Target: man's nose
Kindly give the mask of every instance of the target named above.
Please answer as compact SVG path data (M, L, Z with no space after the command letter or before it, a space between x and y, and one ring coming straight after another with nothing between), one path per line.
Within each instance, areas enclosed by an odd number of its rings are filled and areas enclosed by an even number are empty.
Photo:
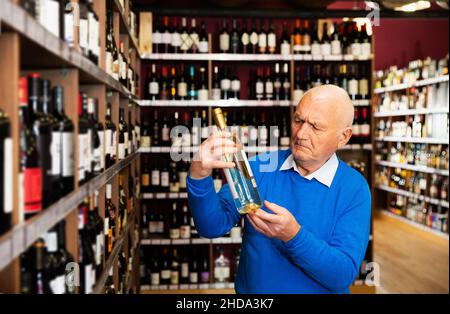
M299 139L303 140L308 138L308 136L309 128L307 123L304 123L298 127L296 131L296 138Z

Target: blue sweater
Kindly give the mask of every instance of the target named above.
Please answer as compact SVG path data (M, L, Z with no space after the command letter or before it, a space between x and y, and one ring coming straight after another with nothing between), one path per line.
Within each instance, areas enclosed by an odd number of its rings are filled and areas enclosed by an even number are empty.
M235 287L237 293L349 293L349 287L356 277L368 243L370 230L371 197L368 185L364 177L339 159L339 164L331 186L327 187L315 179L307 180L292 169L284 171L278 171L285 159L291 154L290 149L259 155L249 161L257 182L261 198L277 204L289 210L302 227L294 238L287 242L267 237L255 230L245 216L242 249ZM224 185L219 193L215 192L212 178L208 177L200 180L191 179L188 175L187 182L189 203L196 227L200 235L207 238L214 238L222 236L238 223L240 216L235 207L228 185ZM259 165L268 164L268 158L277 158L278 168L273 172L259 172Z

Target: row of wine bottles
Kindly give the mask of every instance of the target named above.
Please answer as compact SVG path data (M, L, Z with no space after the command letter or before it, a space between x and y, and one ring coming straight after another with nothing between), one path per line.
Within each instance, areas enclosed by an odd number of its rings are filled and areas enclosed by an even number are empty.
M448 177L435 174L429 175L421 172L397 168L389 169L381 166L375 175L375 183L379 185L386 186L411 192L417 195L427 196L434 199L448 201L449 197L448 191L449 185L449 179Z
M216 50L223 53L272 54L278 53L284 55L292 54L331 55L341 55L346 54L358 57L369 57L371 53L371 37L368 32L365 24L359 27L356 22L348 21L334 24L327 22L321 24L317 21L303 20L297 19L293 22L283 22L281 30L273 21L260 20L258 27L255 19L251 21L250 28L247 20L231 19L232 30L228 28L229 20L224 18L221 31L217 28L212 36L214 41L218 39L214 45L210 42L207 26L203 20L200 24L200 31L198 28L196 19L192 18L189 24L186 17L181 17L181 26L179 26L179 18L165 16L154 22L152 37L153 53L207 53ZM208 27L210 32L213 27Z
M379 142L376 145L376 153L375 158L379 161L387 161L402 164L412 165L431 168L447 170L449 169L449 149L448 145L435 144L425 145L427 144L403 143L398 142L391 145L389 150L387 143Z
M111 254L116 240L121 236L126 225L133 222L127 221L136 204L138 195L138 182L134 182L134 174L129 174L128 179L128 193L125 192L125 181L123 175L119 175L118 198L118 207L116 208L112 199L112 184L106 184L105 209L104 219L99 214L99 192L95 191L89 198L85 198L78 206L78 253L78 259L74 260L72 254L66 250L66 221L62 220L39 239L25 252L21 256L21 293L42 294L50 293L57 294L73 294L77 293L86 294L92 293L95 285L104 269L105 262ZM123 266L120 255L119 273L130 266ZM133 247L131 240L128 240L129 246ZM127 262L132 264L132 259Z
M188 247L168 247L152 248L152 252L145 250L141 250L141 266L140 271L141 285L172 285L189 284L194 285L199 284L233 282L238 268L240 256L240 248L228 249L221 245L217 245L215 249L211 268L208 249L202 246Z
M393 194L389 203L388 210L393 214L405 217L413 221L424 225L441 232L448 233L448 208L433 204L427 204L423 201L420 201L416 198L410 198L400 195Z
M139 145L139 123L133 124L130 111L126 120L124 110L120 108L119 129L111 120L111 104L107 105L105 125L99 121L98 100L81 91L78 96L78 134L74 133L74 123L66 116L64 108L64 90L62 86L55 86L52 90L50 81L42 78L39 73L33 73L20 79L20 169L21 178L20 192L22 196L21 211L28 217L41 211L72 191L74 187L75 170L74 165L74 139L77 135L78 150L78 161L77 169L78 183L83 184L109 167L117 160L123 159L137 149Z
M428 57L424 59L419 59L409 62L408 67L403 68L399 68L396 66L392 66L384 71L380 70L376 72L376 77L375 88L394 86L401 84L410 84L420 80L436 77L449 74L448 67L448 62L449 56L448 53L443 59L432 59Z
M276 63L272 66L258 67L251 71L247 84L249 92L242 94L241 90L243 85L239 76L243 74L240 70L230 67L222 67L214 66L211 91L208 87L208 80L205 67L200 66L198 75L195 65L186 66L182 63L179 67L162 65L159 70L157 64L152 64L150 73L147 79L146 88L146 97L150 100L200 100L241 99L245 97L258 100L288 100L292 99L296 102L300 101L303 94L310 88L324 84L335 84L346 90L353 100L369 99L369 78L370 74L364 64L343 63L339 64L315 64L296 67L292 94L291 98L291 83L289 63ZM170 67L170 76L167 72Z
M420 114L406 116L400 119L386 118L380 118L377 123L376 130L376 137L382 139L387 136L414 138L435 138L444 139L449 137L449 113L437 113L428 115Z
M153 120L150 125L148 120L143 120L141 139L142 147L175 145L184 147L195 146L199 145L214 131L214 127L208 125L206 110L202 110L201 119L199 111L194 111L193 114L186 111L182 112L182 117L180 120L180 112L175 111L171 120L168 119L168 113L165 113L161 121L160 117L161 113L157 110L153 111ZM268 119L269 113L265 111L258 113L254 111L238 111L225 112L224 116L230 127L230 131L238 135L244 145L276 146L289 146L289 138L290 120L288 116L289 112L270 112L271 120ZM178 136L170 136L171 129L176 126L181 126L190 131L189 133L178 134Z

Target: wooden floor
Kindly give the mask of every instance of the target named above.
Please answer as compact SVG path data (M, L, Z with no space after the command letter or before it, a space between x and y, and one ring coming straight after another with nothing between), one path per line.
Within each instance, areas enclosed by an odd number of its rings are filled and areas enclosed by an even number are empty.
M449 293L449 240L417 228L406 223L379 213L374 213L374 261L380 265L380 285L382 286L377 288L377 293Z

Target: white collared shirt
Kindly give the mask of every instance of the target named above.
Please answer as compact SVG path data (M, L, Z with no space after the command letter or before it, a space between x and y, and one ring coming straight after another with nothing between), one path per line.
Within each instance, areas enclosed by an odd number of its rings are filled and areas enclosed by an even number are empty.
M328 187L330 187L336 173L339 163L337 156L334 154L318 169L312 173L306 176L302 176L296 165L294 158L291 153L284 162L280 168L280 171L287 170L294 168L295 171L303 177L309 180L315 179Z

